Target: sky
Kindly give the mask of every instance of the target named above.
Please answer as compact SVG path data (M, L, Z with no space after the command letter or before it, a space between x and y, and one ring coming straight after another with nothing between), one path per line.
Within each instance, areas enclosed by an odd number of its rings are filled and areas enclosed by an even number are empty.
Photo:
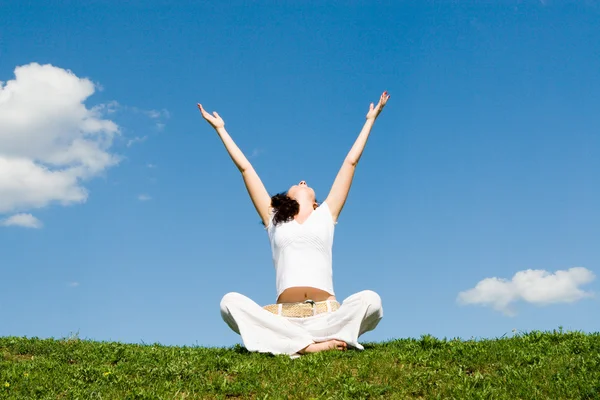
M271 195L305 179L323 201L343 160L360 131L370 104L386 89L392 96L375 124L336 230L333 256L334 288L339 300L364 289L374 290L382 297L384 316L378 327L360 338L363 343L430 335L442 338L495 338L535 330L600 331L597 276L600 271L600 51L600 1L424 1L190 2L75 2L3 0L0 9L0 336L60 338L76 335L83 339L185 346L232 346L241 340L221 319L218 303L227 292L240 292L262 305L275 302L275 278L268 239L236 169L215 132L200 116L196 103L223 116L228 131L252 163Z

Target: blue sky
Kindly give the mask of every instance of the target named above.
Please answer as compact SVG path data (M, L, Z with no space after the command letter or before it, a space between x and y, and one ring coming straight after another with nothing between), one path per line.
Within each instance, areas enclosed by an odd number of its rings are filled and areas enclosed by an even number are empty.
M337 228L334 249L334 287L340 299L365 288L377 291L383 299L384 317L377 329L362 337L367 342L431 334L440 337L497 337L517 331L558 329L599 331L598 290L600 219L600 38L598 2L521 1L485 2L304 2L295 5L272 2L178 2L178 6L150 0L139 4L120 2L4 2L0 4L0 82L0 192L0 335L62 337L78 332L81 338L180 345L229 346L240 340L221 320L218 303L225 292L238 291L265 305L275 301L274 273L268 241L237 172L213 130L199 115L196 102L220 113L230 134L248 156L272 195L304 178L322 200L361 127L369 104L387 89L392 97L375 125Z

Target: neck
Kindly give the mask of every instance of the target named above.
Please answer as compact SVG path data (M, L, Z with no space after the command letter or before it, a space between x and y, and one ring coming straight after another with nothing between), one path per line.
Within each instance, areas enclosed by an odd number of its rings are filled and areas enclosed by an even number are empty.
M311 214L314 210L313 204L315 204L309 199L296 199L296 200L299 204L299 211L297 215L296 214L296 219L303 220Z

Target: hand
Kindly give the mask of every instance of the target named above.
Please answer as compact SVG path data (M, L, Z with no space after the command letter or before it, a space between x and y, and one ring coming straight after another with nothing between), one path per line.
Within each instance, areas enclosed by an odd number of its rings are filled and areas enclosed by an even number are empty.
M197 105L204 119L209 122L214 129L216 129L223 128L225 124L223 120L218 114L219 113L215 112L214 111L212 115L205 110L204 109L200 103L197 104Z
M386 92L388 91L384 91L380 98L379 102L375 107L373 103L370 104L370 108L368 114L367 112L366 118L369 119L375 120L378 116L387 102L390 97L390 95Z

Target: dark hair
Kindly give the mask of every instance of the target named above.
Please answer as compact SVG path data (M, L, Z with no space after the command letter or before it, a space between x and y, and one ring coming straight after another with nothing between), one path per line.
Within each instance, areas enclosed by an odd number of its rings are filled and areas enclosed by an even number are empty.
M299 210L299 204L296 200L291 198L287 196L287 192L282 192L271 197L271 206L274 212L273 220L273 224L277 225L280 223L284 223L293 220L294 216L298 214Z

